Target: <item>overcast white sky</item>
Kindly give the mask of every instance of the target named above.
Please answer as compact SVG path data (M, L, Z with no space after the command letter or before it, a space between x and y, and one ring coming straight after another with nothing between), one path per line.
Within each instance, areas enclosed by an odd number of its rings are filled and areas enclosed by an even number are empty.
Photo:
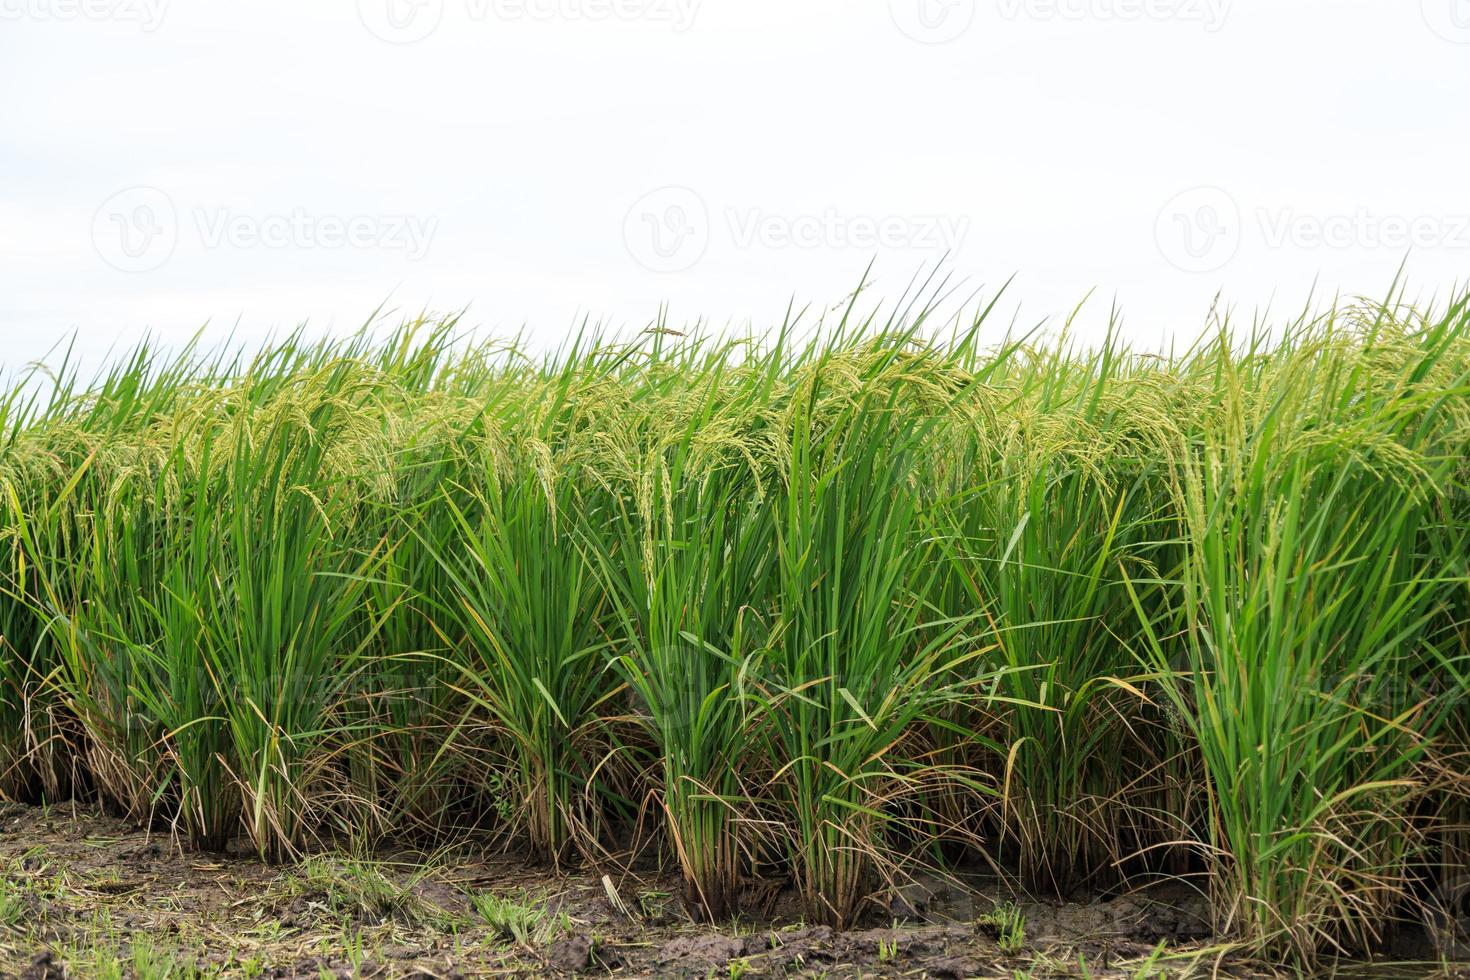
M1318 292L1382 293L1407 255L1411 285L1427 296L1470 276L1470 0L251 0L0 0L0 364L13 369L71 333L93 358L148 331L173 341L201 327L250 339L308 320L319 330L352 330L383 300L400 310L469 308L472 323L554 344L582 314L637 328L668 301L673 316L762 328L777 322L788 301L838 301L875 258L879 292L896 293L916 269L949 253L948 268L978 289L1018 276L1004 308L1028 321L1064 313L1096 287L1083 330L1096 336L1115 296L1139 345L1194 338L1217 291L1245 314L1270 302L1285 314Z

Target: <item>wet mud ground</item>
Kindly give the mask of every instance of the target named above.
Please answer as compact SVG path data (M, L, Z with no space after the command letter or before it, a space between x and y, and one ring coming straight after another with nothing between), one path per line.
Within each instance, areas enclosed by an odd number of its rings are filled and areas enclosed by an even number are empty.
M773 893L766 920L712 927L689 922L677 898L678 876L653 870L645 874L556 873L472 846L433 855L387 855L368 861L339 856L317 856L294 868L270 868L253 859L180 851L166 831L151 831L77 805L43 808L0 805L0 976L42 980L85 978L303 977L442 978L509 976L745 977L1129 977L1289 975L1263 964L1235 960L1210 940L1203 899L1181 885L1085 904L1007 903L998 888L993 895L927 879L894 894L874 925L845 932L803 924L792 903ZM1470 969L1423 964L1342 975L1468 977Z

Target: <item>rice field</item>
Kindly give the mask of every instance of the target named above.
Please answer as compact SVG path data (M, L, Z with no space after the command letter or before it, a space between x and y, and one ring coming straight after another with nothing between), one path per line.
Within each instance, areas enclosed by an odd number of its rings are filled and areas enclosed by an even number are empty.
M295 863L328 847L364 852L406 839L430 846L472 827L496 833L524 859L563 869L605 865L638 848L679 869L683 907L697 920L730 921L760 886L791 888L810 922L852 928L916 870L986 868L1036 896L1181 880L1203 889L1222 945L1302 967L1379 950L1400 923L1440 923L1446 957L1466 957L1470 853L1470 295L1430 304L1346 303L1284 323L1212 321L1203 341L1169 356L1036 337L998 322L993 306L940 319L938 286L874 307L859 292L822 322L796 315L754 340L679 333L662 324L628 341L585 332L550 356L468 338L453 317L322 342L294 334L257 351L139 348L90 377L62 361L14 378L0 401L0 798L24 802L89 799L207 853L240 839L266 863Z

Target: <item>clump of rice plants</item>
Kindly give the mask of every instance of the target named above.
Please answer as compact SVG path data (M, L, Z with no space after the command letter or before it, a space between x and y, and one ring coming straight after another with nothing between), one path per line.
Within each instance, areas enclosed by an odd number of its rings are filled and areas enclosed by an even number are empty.
M715 359L699 366L694 397L679 415L664 416L664 425L625 450L633 481L588 525L588 544L608 593L614 626L612 666L631 692L661 762L662 802L669 838L683 871L686 903L699 916L716 921L737 911L741 881L752 859L748 802L751 664L760 654L769 613L774 536L772 512L763 503L762 468L750 446L756 442L767 384L758 374L738 389L732 404L721 405L723 362Z
M1209 340L1169 357L1008 336L987 348L992 306L941 327L933 312L942 284L929 297L860 312L861 290L808 340L795 312L771 338L732 341L656 328L619 342L589 332L547 357L460 336L455 317L313 343L298 333L256 351L140 348L86 381L69 361L15 378L0 396L0 797L32 801L84 796L213 851L242 840L268 861L297 861L323 844L361 854L387 838L423 845L471 828L560 866L655 850L683 875L685 908L706 921L739 915L750 885L790 884L811 918L844 927L862 920L908 867L979 861L1036 894L1202 875L1222 938L1301 964L1376 948L1394 922L1425 917L1470 874L1463 827L1470 809L1470 567L1470 309L1464 296L1431 310L1400 303L1347 305L1248 337L1217 321Z
M473 708L483 712L510 747L519 799L516 804L536 855L556 862L565 858L576 840L578 824L595 826L595 818L578 820L577 814L599 757L590 731L596 727L598 703L607 697L605 643L598 631L603 599L577 539L578 508L586 506L595 486L578 491L576 474L562 471L544 442L519 447L536 457L534 463L488 461L490 490L462 505L448 498L441 507L447 526L444 539L428 545L444 574L443 588L432 596L431 614L453 653L448 658L456 671L445 682L462 688Z
M1437 531L1436 504L1463 448L1463 417L1452 405L1466 394L1466 369L1443 330L1412 338L1391 323L1378 323L1361 335L1330 326L1315 334L1289 338L1273 359L1238 366L1223 345L1213 352L1222 381L1220 410L1194 443L1180 446L1174 458L1178 512L1187 554L1179 569L1180 600L1167 627L1146 617L1148 645L1170 697L1192 729L1213 791L1208 833L1219 927L1265 947L1290 948L1304 960L1323 949L1370 949L1387 914L1404 897L1419 838L1410 813L1423 788L1415 768L1442 731L1453 700L1405 696L1415 675L1426 668L1451 677L1456 650L1435 650L1431 630L1445 583L1464 573L1426 543Z
M811 915L842 927L854 922L875 885L891 803L912 790L916 776L902 764L901 745L941 703L972 696L993 678L982 658L993 646L967 629L979 614L944 616L928 605L941 569L933 528L926 523L915 477L923 478L918 448L934 424L904 400L925 401L917 378L902 384L882 384L885 374L907 374L914 366L900 351L879 346L861 353L849 367L860 388L875 387L883 399L843 398L834 412L827 408L820 361L792 399L788 472L776 506L778 611L766 667L770 694L764 706L784 824L790 828L793 865Z
M1097 877L1107 879L1149 829L1133 832L1133 824L1150 821L1141 798L1175 754L1164 732L1149 731L1132 680L1140 671L1127 641L1136 631L1135 616L1124 587L1124 571L1146 572L1169 551L1158 522L1165 482L1154 453L1171 438L1176 423L1151 385L1126 374L1121 351L1111 346L1087 359L1023 351L994 382L1005 398L1024 401L1004 427L982 423L963 449L954 500L943 512L952 525L953 561L945 606L957 613L979 609L993 627L1005 706L999 713L1005 755L1001 790L1002 832L1016 850L1020 873L1029 886L1064 893ZM1136 746L1135 752L1117 752L1120 743Z

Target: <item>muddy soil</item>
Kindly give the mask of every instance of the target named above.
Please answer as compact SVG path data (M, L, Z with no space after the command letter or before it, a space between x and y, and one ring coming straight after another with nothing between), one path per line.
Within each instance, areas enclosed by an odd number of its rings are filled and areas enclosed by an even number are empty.
M998 887L922 879L892 893L873 927L844 932L802 924L789 895L766 895L767 916L713 929L689 922L677 899L677 877L667 873L554 873L472 847L434 856L386 854L369 861L322 855L294 868L270 868L252 859L180 851L166 831L144 829L83 807L32 808L0 805L0 977L54 980L76 977L284 977L445 978L502 976L739 977L1150 977L1266 975L1264 965L1233 962L1211 944L1203 899L1181 885L1084 904L1016 903L1009 919L998 922L993 910L1007 899Z

